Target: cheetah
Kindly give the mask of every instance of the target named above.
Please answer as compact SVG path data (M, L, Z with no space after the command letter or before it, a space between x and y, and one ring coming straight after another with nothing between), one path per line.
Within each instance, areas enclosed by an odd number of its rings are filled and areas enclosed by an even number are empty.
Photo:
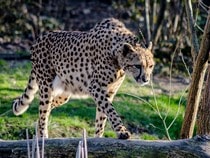
M95 133L95 137L102 137L103 136L105 124L107 119L111 124L111 126L116 133L119 139L126 139L130 138L130 133L123 124L121 119L112 104L112 101L116 93L123 81L126 74L132 76L136 81L138 83L143 85L149 82L154 65L154 61L152 51L152 44L147 48L142 48L138 42L138 38L130 30L126 28L124 24L118 20L113 18L109 18L103 20L97 24L93 28L86 32L74 31L54 31L46 33L38 38L31 48L31 54L32 68L27 87L24 93L13 102L13 111L15 115L20 115L27 110L34 97L35 93L39 90L39 110L38 133L39 137L48 137L48 120L51 110L67 102L73 94L87 94L92 97L96 104Z

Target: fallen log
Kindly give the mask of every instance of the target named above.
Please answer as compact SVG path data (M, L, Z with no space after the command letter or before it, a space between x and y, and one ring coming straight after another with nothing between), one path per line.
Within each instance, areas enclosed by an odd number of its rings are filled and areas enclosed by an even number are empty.
M179 158L206 158L210 157L210 136L197 136L191 139L187 139L171 141L155 141L133 140L123 140L107 138L91 138L87 139L88 155L89 158L126 158L133 157L138 158L136 157L147 158ZM75 157L78 144L81 139L77 138L63 139L46 139L45 141L44 152L45 158L73 158ZM13 141L8 141L0 140L0 158L27 158L27 140ZM32 145L33 141L29 140L30 148ZM39 146L41 147L42 142L43 141L39 140Z

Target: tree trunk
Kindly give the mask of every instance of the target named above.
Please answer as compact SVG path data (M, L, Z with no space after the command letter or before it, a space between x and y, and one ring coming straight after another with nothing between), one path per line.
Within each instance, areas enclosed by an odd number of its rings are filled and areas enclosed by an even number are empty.
M190 139L170 141L150 141L128 140L124 140L105 138L91 138L87 139L88 157L91 158L126 158L133 157L138 158L136 157L147 158L172 158L176 157L183 158L205 158L210 157L210 137L206 136L201 137L197 136L196 138ZM75 157L78 144L81 139L45 139L44 158L71 158ZM0 141L0 158L27 158L27 140L22 140L20 141ZM32 142L30 139L29 144L31 148ZM41 141L40 139L39 146L41 146Z
M199 135L210 134L210 64L208 67L208 72L206 84L204 92L204 96L203 96L201 104L199 110L198 114L198 118L197 125L198 123L197 134Z
M201 94L202 89L205 75L206 70L208 66L208 62L210 43L210 11L207 18L207 19L201 44L201 47L195 63L194 65L194 69L193 71L191 84L188 97L186 110L185 113L184 120L182 125L181 134L181 138L191 138L193 135L194 128L198 110Z

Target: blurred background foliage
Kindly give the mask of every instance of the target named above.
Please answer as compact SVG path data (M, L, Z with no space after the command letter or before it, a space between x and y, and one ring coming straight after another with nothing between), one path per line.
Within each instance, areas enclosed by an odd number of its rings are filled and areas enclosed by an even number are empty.
M138 34L142 44L147 45L149 41L153 41L155 48L155 56L157 60L156 72L165 71L164 67L168 65L172 58L173 52L176 53L175 60L175 71L181 72L185 71L185 67L182 62L183 58L188 65L192 65L192 61L190 53L190 40L188 35L186 17L184 3L182 0L134 0L80 0L76 1L68 0L60 0L58 3L57 0L41 0L37 1L31 0L2 0L0 3L0 53L7 54L20 53L29 51L31 45L38 35L46 31L59 29L64 30L76 30L87 31L104 18L113 17L120 19L132 30ZM195 25L200 39L201 37L203 28L205 24L207 14L205 8L202 8L199 1L193 0L193 9L195 17ZM210 2L207 0L202 0L203 3L208 6ZM149 21L146 21L146 16L149 16ZM145 12L146 8L148 9L148 13ZM193 69L189 66L190 71Z

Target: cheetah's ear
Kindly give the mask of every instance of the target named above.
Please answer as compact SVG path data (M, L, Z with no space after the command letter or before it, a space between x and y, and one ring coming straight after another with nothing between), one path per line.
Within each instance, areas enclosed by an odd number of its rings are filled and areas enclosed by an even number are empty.
M151 43L153 42L150 42L148 48L151 52L152 50L153 44Z
M124 57L129 53L133 51L133 47L129 44L128 43L124 43L123 46L123 53L122 53Z

